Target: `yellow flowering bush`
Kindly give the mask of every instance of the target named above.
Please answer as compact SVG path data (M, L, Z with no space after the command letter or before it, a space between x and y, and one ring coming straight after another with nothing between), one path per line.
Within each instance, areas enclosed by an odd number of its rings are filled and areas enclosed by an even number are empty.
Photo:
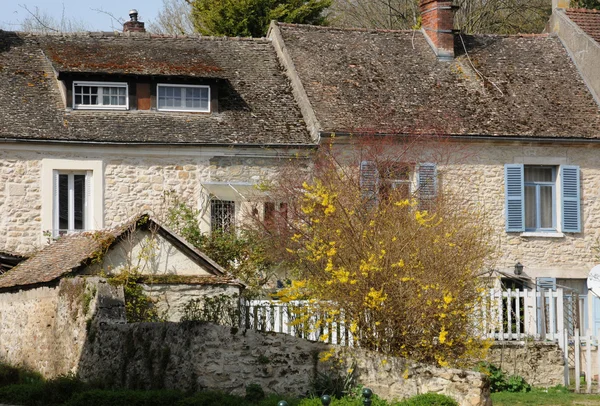
M286 248L277 252L295 272L294 282L279 293L282 300L313 299L310 305L298 311L304 314L297 319L302 323L319 318L322 325L334 322L347 327L356 345L386 354L441 365L465 365L481 357L489 344L479 338L481 295L481 273L493 251L484 214L449 193L440 194L425 205L416 194L407 195L405 190L391 188L373 204L361 189L358 162L341 158L325 147L308 178L295 187L277 187L289 191L288 226L285 233L274 236L273 248L280 242Z

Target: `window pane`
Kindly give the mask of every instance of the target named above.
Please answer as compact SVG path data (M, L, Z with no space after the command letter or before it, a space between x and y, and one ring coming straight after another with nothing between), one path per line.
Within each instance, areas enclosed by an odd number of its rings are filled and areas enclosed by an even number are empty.
M126 103L126 97L124 96L120 96L119 95L118 100L119 105L125 105Z
M98 93L98 87L90 87L90 93L93 94L97 95Z
M90 96L84 95L83 98L83 104L89 105L90 103Z
M103 105L110 105L110 96L106 95L104 95L103 98Z
M92 96L91 97L91 104L96 105L98 104L98 96L94 95Z
M82 95L76 95L75 98L75 104L81 104L82 99L81 96Z
M82 87L80 86L75 86L74 88L74 92L80 94L82 93Z
M221 231L225 232L234 231L235 207L235 201L228 201L213 199L211 202L211 229L214 231Z
M158 90L158 96L161 97L161 98L166 96L166 94L167 88L163 87L159 87Z
M550 167L528 166L525 166L524 174L524 178L525 182L553 182L553 169Z
M85 185L85 175L74 175L74 229L79 230L83 230L85 227Z
M526 229L537 229L537 213L536 190L536 186L532 185L533 186L525 185L525 225Z
M83 86L82 88L82 92L85 93L89 93L89 86Z
M165 98L159 97L158 102L158 107L161 108L166 106L166 102Z
M553 221L553 188L550 186L540 186L540 203L539 207L540 213L541 228L554 228Z
M58 177L58 217L58 228L61 230L68 230L68 212L69 208L68 201L69 203L68 182L68 175L64 175L60 174Z

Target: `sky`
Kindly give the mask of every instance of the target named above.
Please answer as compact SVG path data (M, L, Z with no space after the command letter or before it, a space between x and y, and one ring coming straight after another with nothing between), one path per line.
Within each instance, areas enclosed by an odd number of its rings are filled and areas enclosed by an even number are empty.
M148 22L155 19L163 4L163 0L61 0L57 1L49 0L0 0L0 29L20 31L20 22L30 15L22 6L26 6L30 10L34 12L37 6L41 13L47 13L60 22L64 10L65 18L83 22L89 31L110 31L121 28L120 24L116 23L109 15L91 9L99 9L110 13L117 17L128 20L128 10L133 9L138 9L140 21Z

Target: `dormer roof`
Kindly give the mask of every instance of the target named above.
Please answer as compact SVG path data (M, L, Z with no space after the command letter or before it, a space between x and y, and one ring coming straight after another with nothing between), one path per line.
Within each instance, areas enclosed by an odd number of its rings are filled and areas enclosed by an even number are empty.
M155 36L145 33L28 34L0 31L0 140L70 142L219 145L268 146L304 146L313 144L292 93L291 88L269 39L239 39L196 37L175 37ZM72 111L65 107L59 81L65 75L82 79L92 75L103 75L104 80L134 81L154 77L174 83L181 79L208 81L218 89L219 109L211 114L147 111Z

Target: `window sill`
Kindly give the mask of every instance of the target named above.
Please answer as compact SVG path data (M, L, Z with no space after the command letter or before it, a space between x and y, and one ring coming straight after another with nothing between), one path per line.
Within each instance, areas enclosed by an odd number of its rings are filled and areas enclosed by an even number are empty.
M552 238L562 238L565 236L564 233L560 232L546 232L540 231L538 232L524 232L520 233L521 238L522 237L533 237Z

